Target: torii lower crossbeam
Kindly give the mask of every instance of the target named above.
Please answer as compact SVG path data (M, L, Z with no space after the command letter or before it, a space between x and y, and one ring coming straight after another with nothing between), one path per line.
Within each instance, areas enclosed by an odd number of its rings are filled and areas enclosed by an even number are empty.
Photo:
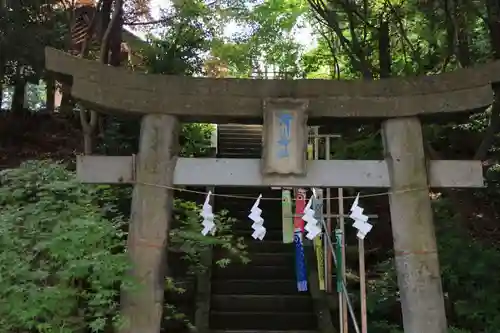
M174 185L181 186L243 186L256 187L260 186L305 187L349 187L380 188L391 187L387 163L383 160L319 160L307 162L307 176L263 176L261 172L261 159L226 159L204 158L178 158L174 173ZM77 174L80 181L87 183L133 183L135 178L134 171L134 158L130 156L77 156ZM433 160L428 162L429 176L430 187L484 187L481 161L471 161Z

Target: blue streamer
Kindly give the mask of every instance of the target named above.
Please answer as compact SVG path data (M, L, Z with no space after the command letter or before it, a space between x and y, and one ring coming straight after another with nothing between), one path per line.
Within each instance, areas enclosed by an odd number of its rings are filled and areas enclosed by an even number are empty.
M302 241L301 233L301 229L296 229L294 233L295 255L295 264L297 284L297 288L299 292L304 292L308 290L307 279L306 265L305 260L304 249Z

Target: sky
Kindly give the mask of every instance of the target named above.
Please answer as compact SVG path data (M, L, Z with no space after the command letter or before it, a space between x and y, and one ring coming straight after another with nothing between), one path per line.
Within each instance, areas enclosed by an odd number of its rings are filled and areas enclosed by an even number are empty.
M307 28L298 29L295 35L297 42L305 46L307 50L315 47L316 43L312 33L312 29L309 27L305 27ZM166 0L151 0L151 13L154 19L158 19L160 16L161 9L169 8L170 1ZM239 30L238 25L232 21L231 23L227 24L225 34L226 36L230 36ZM144 37L144 34L136 31L133 32L140 37Z

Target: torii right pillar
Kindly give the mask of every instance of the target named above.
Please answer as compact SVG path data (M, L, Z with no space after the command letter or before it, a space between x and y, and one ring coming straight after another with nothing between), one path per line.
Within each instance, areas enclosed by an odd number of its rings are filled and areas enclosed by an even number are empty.
M421 124L419 119L415 117L389 119L383 123L383 140L391 186L391 192L389 198L397 277L400 294L404 328L404 333L447 333L447 325L437 248L430 197L429 198L427 166L424 150Z

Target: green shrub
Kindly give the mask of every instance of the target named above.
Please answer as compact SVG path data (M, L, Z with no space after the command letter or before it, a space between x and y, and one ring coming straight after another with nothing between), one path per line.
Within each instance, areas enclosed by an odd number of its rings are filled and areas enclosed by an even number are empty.
M95 188L77 182L72 174L62 165L45 162L27 162L17 169L6 170L1 173L0 188L0 281L0 332L78 332L90 329L95 332L105 330L111 323L116 322L120 287L125 281L125 273L128 268L127 260L123 252L124 240L123 219L118 216L111 220L103 218L103 211L97 204Z
M442 278L450 333L492 333L500 331L500 283L496 273L500 270L500 253L499 249L484 244L470 236L466 229L452 213L453 209L446 200L434 201L436 230ZM378 265L379 278L369 283L368 306L371 318L381 329L370 330L374 333L391 331L400 326L399 320L400 314L399 293L393 259L391 258Z

